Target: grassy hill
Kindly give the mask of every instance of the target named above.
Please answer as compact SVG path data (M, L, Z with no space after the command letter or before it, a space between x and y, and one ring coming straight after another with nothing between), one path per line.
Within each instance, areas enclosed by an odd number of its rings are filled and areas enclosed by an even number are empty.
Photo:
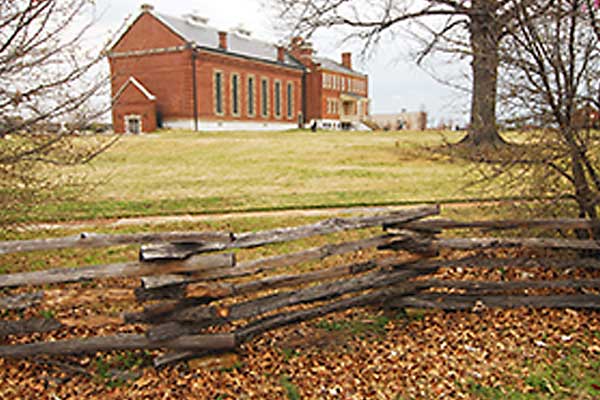
M365 205L406 204L427 201L447 201L472 197L476 194L465 189L467 168L466 164L430 155L423 147L442 144L444 139L438 132L388 132L366 133L344 132L251 132L217 133L164 132L157 134L138 136L124 136L117 144L81 172L93 186L77 201L44 204L33 216L36 220L55 220L194 213ZM461 133L445 133L447 140L459 140Z

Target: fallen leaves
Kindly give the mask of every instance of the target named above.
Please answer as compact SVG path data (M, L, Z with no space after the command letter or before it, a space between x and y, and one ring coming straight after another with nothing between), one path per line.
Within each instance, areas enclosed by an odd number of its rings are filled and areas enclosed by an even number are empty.
M593 353L600 354L600 346L598 345L592 345L594 346L590 346L587 348L588 352Z
M89 329L93 329L109 325L120 325L124 324L124 319L121 317L114 317L103 315L94 315L83 318L71 319L61 319L60 322L64 325L68 327L84 327Z
M239 354L235 353L226 353L228 354L206 356L201 358L195 359L188 361L188 366L191 371L195 371L199 372L203 371L208 370L212 371L221 369L222 370L230 370L237 366L241 364L241 358Z
M558 365L573 356L583 370L600 364L600 314L596 312L569 310L496 310L477 303L472 312L445 313L434 311L408 310L399 318L387 312L383 315L376 309L356 309L270 332L243 346L239 354L206 357L160 370L146 367L134 375L99 368L98 355L77 361L92 377L54 369L33 362L0 360L0 398L36 398L41 397L106 399L169 398L214 399L279 399L297 395L303 398L337 399L452 398L482 398L486 392L502 397L511 391L542 394L555 397L574 393L572 387L549 376L533 379L542 367ZM94 307L73 307L70 301L56 303L56 316L69 326L65 331L11 340L22 343L38 340L54 340L73 336L144 332L140 326L118 327L121 302L131 302L131 289L110 292L108 288L88 288L81 283L68 294L72 300L81 295L81 301ZM552 279L575 275L582 278L598 276L598 272L531 269L524 271L515 268L504 271L469 268L447 268L435 275L437 279L513 280L526 279ZM215 311L222 318L228 318L230 304L226 302ZM596 389L600 382L585 383L586 388ZM111 379L97 379L100 372L110 375ZM205 293L206 287L197 285L198 294ZM128 356L116 352L107 359ZM61 298L50 293L46 300ZM125 310L131 311L131 304L125 304ZM39 313L39 308L27 312ZM147 355L149 359L157 353Z

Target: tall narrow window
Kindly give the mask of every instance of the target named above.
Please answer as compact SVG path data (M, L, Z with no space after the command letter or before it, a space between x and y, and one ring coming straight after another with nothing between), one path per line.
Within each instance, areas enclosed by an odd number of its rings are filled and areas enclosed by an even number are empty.
M281 94L281 82L279 81L275 81L274 87L275 109L274 113L277 118L280 118L282 114Z
M293 85L290 81L287 85L287 115L288 119L292 119L293 117L293 107L294 109L293 97L294 93L293 92Z
M239 96L240 92L240 79L238 74L232 74L231 79L231 108L232 115L236 116L240 116L240 100Z
M214 73L214 89L215 93L214 94L215 114L220 115L224 115L223 104L223 76L222 72L218 71Z
M269 111L268 109L269 105L269 101L268 97L269 93L268 88L268 83L267 79L262 79L261 84L261 100L262 116L265 117L265 118L269 116Z
M255 79L253 76L249 76L251 77L248 77L247 88L247 110L248 116L253 117L255 114Z

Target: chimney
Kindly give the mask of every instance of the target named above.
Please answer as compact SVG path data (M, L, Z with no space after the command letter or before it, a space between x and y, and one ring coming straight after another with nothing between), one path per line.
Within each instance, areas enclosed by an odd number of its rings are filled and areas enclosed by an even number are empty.
M277 46L277 58L278 62L283 63L284 63L285 59L285 48L282 46Z
M306 41L300 49L300 58L303 63L305 61L311 64L314 51L313 52L312 44Z
M220 31L218 32L219 36L219 48L223 50L227 50L227 32L223 31Z
M306 67L312 67L313 61L313 55L314 51L310 42L306 42L302 37L294 37L291 42L290 49L291 54Z
M301 47L304 42L304 40L302 37L298 36L294 37L293 37L291 41L291 48L293 49L297 49Z
M350 69L352 69L352 53L348 52L346 52L342 54L342 65L347 68Z
M145 3L141 5L141 11L144 12L152 12L154 10L154 6L150 4Z

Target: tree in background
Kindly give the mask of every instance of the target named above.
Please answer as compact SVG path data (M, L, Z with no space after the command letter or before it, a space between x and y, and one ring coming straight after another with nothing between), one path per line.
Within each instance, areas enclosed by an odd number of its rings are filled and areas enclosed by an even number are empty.
M597 117L600 106L600 38L598 9L592 0L556 0L551 5L516 7L514 15L515 23L503 43L500 54L500 70L507 79L503 79L499 87L499 102L501 113L514 125L527 127L526 142L505 152L499 152L494 160L489 160L482 170L484 177L494 186L503 185L504 193L509 190L518 195L525 194L541 200L555 213L571 212L575 203L577 216L597 221L600 202L600 136L590 122ZM596 230L593 237L600 238L600 230ZM565 197L572 202L564 202Z
M89 128L89 124L107 111L108 106L99 101L101 95L107 95L107 79L100 75L97 67L104 57L104 48L96 52L86 51L89 47L85 37L94 23L94 0L0 0L0 206L6 216L8 211L39 204L60 189L71 187L79 181L72 167L88 162L113 142L107 138L93 135L77 135ZM7 218L0 218L0 227L7 224Z
M468 146L483 147L496 146L505 143L498 133L496 121L497 86L500 44L512 27L517 9L532 4L551 4L551 0L542 1L524 0L427 0L415 2L404 0L272 0L279 15L294 33L309 37L322 28L342 27L347 29L348 38L354 37L363 41L365 48L377 44L382 34L406 23L413 23L417 31L425 33L425 42L419 60L434 52L442 52L471 57L471 104L469 132L462 142ZM534 7L537 13L544 10Z

